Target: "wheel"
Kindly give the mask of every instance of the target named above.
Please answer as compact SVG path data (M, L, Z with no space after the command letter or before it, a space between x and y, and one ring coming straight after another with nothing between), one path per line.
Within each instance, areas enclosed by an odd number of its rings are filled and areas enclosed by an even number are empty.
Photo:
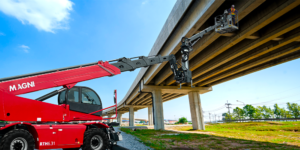
M35 142L33 136L27 131L23 129L15 129L10 131L4 135L0 142L0 150L34 150L35 146Z
M82 149L85 150L104 150L108 148L109 144L109 140L106 134L107 133L104 133L102 129L97 128L93 128L88 130L87 130L84 135L84 139Z

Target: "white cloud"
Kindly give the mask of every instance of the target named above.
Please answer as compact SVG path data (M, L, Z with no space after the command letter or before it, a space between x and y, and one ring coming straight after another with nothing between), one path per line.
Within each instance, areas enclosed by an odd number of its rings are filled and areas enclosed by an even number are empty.
M5 34L1 32L0 31L0 36L5 36Z
M68 22L70 13L69 13L72 9L72 7L73 3L69 0L0 0L0 11L8 15L15 17L23 23L21 24L29 24L33 25L39 30L43 30L45 31L54 33L55 28L56 29L68 29Z
M22 48L25 53L29 53L29 51L30 47L25 45L21 45L20 48Z

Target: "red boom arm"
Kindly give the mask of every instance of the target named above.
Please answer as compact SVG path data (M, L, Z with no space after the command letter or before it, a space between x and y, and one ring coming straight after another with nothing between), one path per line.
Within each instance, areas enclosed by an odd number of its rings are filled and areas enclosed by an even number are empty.
M62 86L69 88L69 89L73 87L76 83L84 81L102 77L106 76L110 76L120 74L120 69L112 65L111 65L107 62L103 62L99 61L98 64L92 65L90 66L73 69L61 71L59 71L52 73L44 74L18 79L6 81L0 83L0 89L2 89L6 92L15 95L23 94L37 91L41 90L55 87Z

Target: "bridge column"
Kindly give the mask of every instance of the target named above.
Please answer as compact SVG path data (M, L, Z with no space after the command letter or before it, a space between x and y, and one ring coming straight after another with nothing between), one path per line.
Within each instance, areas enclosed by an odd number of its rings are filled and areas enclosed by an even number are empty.
M107 121L108 123L112 122L112 119L108 119ZM109 113L108 118L111 118L113 116L110 114Z
M153 101L154 113L153 111L154 117L154 128L155 130L164 129L162 130L166 129L164 127L164 118L163 109L162 94L161 89L157 89L152 91L153 97Z
M152 106L148 106L148 125L153 125L153 110Z
M117 115L117 122L121 124L118 126L121 126L122 122L122 113L118 112Z
M199 92L195 92L193 91L188 93L189 99L190 108L192 121L192 125L194 130L199 130L197 129L204 130L205 130L204 120L202 110L200 98L200 96Z
M135 107L131 106L129 108L129 126L134 126L134 108Z

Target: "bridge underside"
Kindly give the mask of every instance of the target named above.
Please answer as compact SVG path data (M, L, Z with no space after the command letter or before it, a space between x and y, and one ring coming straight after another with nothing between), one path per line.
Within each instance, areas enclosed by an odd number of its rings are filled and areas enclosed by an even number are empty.
M205 9L200 6L205 2L196 0L191 2L186 11L172 31L167 40L156 53L162 55L174 54L178 59L182 55L179 53L180 43L180 38L183 36L189 37L214 24L214 17L221 14L233 4L235 4L236 8L239 12L239 30L234 33L220 34L213 32L207 34L194 46L194 50L190 55L190 66L192 73L193 85L197 87L210 87L239 77L299 58L300 54L300 0L249 0L245 1L237 0L230 1L216 0L206 4L211 6L199 17L195 17L197 13L201 13L200 9ZM164 63L163 64L151 66L143 76L143 85L159 86L166 86L179 87L175 81L168 64ZM121 104L134 105L135 111L152 105L151 93L139 93L139 83L132 90L131 94ZM162 102L164 102L189 94L187 93L161 92ZM129 107L123 107L123 105L119 105L119 110L124 111L129 111ZM198 93L203 94L208 91Z

